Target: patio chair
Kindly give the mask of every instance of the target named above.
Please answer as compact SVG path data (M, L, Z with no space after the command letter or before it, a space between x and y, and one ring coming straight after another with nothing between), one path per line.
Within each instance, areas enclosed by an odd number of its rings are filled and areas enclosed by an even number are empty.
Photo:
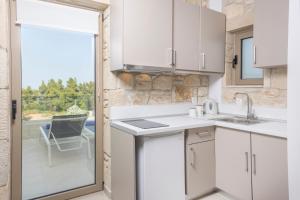
M43 138L48 148L48 162L50 167L52 165L51 148L54 145L56 145L59 151L62 152L81 149L82 147L83 140L87 140L88 152L88 157L91 158L91 150L89 137L84 134L83 131L87 117L86 115L66 115L62 116L53 116L52 119L51 124L40 126L41 134L41 138Z

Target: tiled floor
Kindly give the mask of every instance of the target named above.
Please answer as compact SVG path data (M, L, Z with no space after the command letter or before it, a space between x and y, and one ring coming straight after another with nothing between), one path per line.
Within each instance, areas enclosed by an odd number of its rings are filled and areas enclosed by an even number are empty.
M203 198L198 199L200 200L234 200L234 199L225 194L221 192L217 192L219 193L215 193L211 195L207 196Z
M104 193L105 192L96 192L98 193L89 194L91 195L87 195L80 197L72 199L74 200L109 200L111 199L107 197Z
M97 192L99 193L95 193L88 195L73 199L74 200L111 200L103 193L105 192ZM221 192L220 192L213 194L203 198L199 199L200 200L235 200L233 199L228 197L228 196Z

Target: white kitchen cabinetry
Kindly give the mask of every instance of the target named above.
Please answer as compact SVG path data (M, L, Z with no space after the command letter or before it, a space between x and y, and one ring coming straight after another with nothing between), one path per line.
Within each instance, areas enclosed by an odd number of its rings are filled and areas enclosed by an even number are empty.
M134 136L114 128L112 128L111 143L111 152L112 156L111 161L111 173L112 181L111 185L112 189L112 200L136 200L136 161L135 140Z
M215 155L214 132L214 127L208 127L210 128L194 129L188 130L187 134L186 157L186 190L188 199L194 199L201 196L211 192L215 189Z
M184 0L166 0L162 1L158 0L111 0L111 34L111 61L112 71L125 69L129 70L148 71L172 71L174 67L178 71L211 72L220 73L224 73L225 47L225 15L212 10L188 3Z
M111 150L112 186L112 200L164 200L168 199L177 200L181 200L185 199L185 180L184 135L184 131L179 131L164 133L160 133L148 136L135 136L121 130L112 127L111 136L112 134L111 144L112 152Z
M226 18L224 14L215 11L207 8L201 8L200 35L200 68L199 70L203 72L224 73L225 67L225 46L226 30L225 26L226 22Z
M143 66L172 68L172 36L173 30L172 26L173 12L173 0L150 0L111 0L111 16L110 14L111 22L111 58L112 70L118 70L123 69L124 65Z
M288 200L288 176L287 153L287 140L283 139L260 135L254 134L251 135L252 141L252 161L253 165L252 170L253 194L253 200L265 200L269 199L276 200Z
M198 6L192 5L187 3L182 0L174 0L174 42L175 60L174 62L176 70L208 72L224 73L225 57L225 38L226 34L225 29L225 15L207 8L201 8Z
M251 166L250 137L250 133L247 133L235 130L222 128L217 127L215 132L216 154L216 187L230 194L239 199L244 200L252 200L251 189Z
M239 199L244 200L264 200L268 199L277 200L288 200L288 182L287 159L286 139L278 138L267 136L263 136L258 134L223 128L216 128L216 184L218 188L225 191Z
M200 45L199 47L200 41L200 6L198 6L188 3L183 0L174 0L174 33L173 37L175 56L175 66L176 70L188 70L195 71L199 70L200 58Z
M254 59L254 63L255 67L270 67L287 66L288 40L288 24L289 2L288 0L259 0L255 1L255 5L254 38L254 52L255 54Z

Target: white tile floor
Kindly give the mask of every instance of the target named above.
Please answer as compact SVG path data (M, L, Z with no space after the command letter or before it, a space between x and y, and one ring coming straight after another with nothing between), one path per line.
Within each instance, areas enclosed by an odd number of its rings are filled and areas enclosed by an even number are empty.
M218 192L213 194L212 194L208 196L198 199L200 200L235 200L222 192Z
M87 195L80 197L72 199L74 200L109 200L111 199L107 197L104 192L99 192L95 193Z
M73 199L74 200L111 200L103 193L105 192L99 192L95 193L88 195ZM235 200L231 198L230 198L225 194L221 192L218 192L203 198L198 199L201 200Z

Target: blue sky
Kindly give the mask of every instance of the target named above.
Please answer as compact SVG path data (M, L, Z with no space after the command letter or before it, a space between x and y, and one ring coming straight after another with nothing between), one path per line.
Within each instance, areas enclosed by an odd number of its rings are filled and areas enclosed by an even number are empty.
M94 81L94 70L95 66L94 53L94 35L92 34L67 31L62 30L29 26L22 26L21 37L22 70L22 88L29 86L33 88L38 88L42 81L46 82L51 79L62 79L64 82L71 77L76 78L78 82Z

